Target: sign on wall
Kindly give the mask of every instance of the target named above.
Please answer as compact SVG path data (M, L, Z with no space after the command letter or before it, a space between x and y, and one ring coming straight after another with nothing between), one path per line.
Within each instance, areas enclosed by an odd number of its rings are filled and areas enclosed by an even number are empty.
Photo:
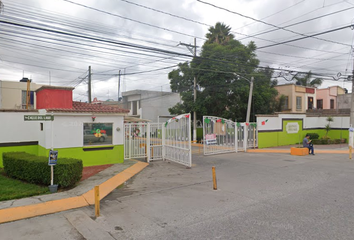
M113 124L111 123L84 123L83 126L83 144L84 146L89 145L111 145L112 143L112 128ZM138 131L137 134L139 134L139 138L142 135L138 133Z
M54 116L52 115L24 115L24 121L52 121L54 120Z
M290 122L292 123L287 123L286 128L286 132L289 134L294 133L298 133L299 131L299 126L298 122Z

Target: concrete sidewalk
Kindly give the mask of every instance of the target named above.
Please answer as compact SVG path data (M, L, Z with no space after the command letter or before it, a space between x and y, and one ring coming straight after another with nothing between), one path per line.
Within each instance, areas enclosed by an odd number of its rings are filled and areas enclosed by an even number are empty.
M131 160L125 160L124 164L116 164L81 182L74 188L67 191L44 195L36 196L20 199L0 202L0 224L7 222L38 216L54 213L82 207L92 205L94 204L94 187L99 185L100 199L102 199L119 186L138 173L148 165L147 163Z

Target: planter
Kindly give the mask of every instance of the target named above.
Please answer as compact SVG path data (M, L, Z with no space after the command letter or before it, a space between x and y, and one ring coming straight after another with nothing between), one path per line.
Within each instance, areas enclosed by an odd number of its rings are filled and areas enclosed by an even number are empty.
M302 148L304 147L299 148L295 147L291 147L291 155L302 156L304 156L309 154L309 149L307 148Z
M56 193L58 189L58 185L50 185L48 186L51 193Z

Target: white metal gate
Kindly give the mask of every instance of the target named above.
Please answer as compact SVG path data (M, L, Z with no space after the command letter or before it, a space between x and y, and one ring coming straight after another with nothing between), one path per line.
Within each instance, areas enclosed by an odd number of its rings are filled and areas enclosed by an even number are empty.
M258 146L258 131L257 124L255 123L248 123L250 124L242 123L237 123L238 146L238 150L241 151L245 151L249 148L257 148Z
M257 124L255 123L250 123L248 127L247 125L248 132L247 135L247 148L258 148L258 131Z
M147 125L150 127L150 152L148 161L157 160L162 160L163 158L163 154L162 156L163 151L162 138L162 124L156 123L152 123Z
M237 127L235 122L222 118L211 116L203 116L203 127L204 155L216 154L220 153L233 152L237 152L238 145L237 142Z
M124 123L125 132L124 153L124 159L139 158L145 158L149 162L152 160L162 160L162 125L155 123Z
M178 116L177 116L168 120L163 128L163 156L164 160L167 160L182 164L188 167L192 166L191 136L191 127L190 114L183 114Z
M245 138L245 134L247 134L245 130L246 125L244 124L246 123L238 123L236 124L237 128L237 141L238 151L246 151L246 145L244 140Z

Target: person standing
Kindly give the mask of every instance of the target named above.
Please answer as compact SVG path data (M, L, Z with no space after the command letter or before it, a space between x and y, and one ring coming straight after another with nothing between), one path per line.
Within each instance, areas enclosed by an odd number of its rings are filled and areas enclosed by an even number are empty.
M303 140L303 147L305 147L309 149L309 154L314 155L315 155L314 152L313 144L312 144L310 139L309 139L310 137L307 133L305 137Z

